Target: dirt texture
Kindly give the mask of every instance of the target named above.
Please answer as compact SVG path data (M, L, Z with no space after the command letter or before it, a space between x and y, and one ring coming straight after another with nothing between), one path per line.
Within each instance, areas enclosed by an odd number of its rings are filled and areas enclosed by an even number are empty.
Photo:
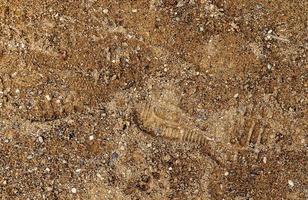
M307 58L308 44L307 26L308 18L308 2L304 0L132 0L0 0L0 200L71 200L224 200L308 200L308 62Z

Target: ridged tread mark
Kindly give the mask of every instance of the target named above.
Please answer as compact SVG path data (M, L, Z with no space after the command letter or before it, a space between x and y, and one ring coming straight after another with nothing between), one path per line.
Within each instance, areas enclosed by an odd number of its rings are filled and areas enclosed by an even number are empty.
M52 98L48 100L44 97L37 102L37 105L33 108L28 111L27 112L27 119L33 121L51 121L67 117L70 113L73 113L81 109L79 103L80 103L76 97L76 94L72 93L70 93L64 100L56 99L57 98Z
M265 126L261 117L257 115L261 112L257 111L255 107L249 109L249 111L246 110L244 113L240 114L238 121L234 128L235 137L237 138L240 149L247 149L252 148L256 150L257 150L263 146L264 141L264 135L266 127Z
M164 112L153 112L161 108L154 108L157 104L146 103L138 106L133 114L133 121L141 131L153 136L154 137L158 137L171 140L176 140L182 142L186 142L194 144L200 145L201 152L215 162L218 166L222 167L226 167L220 156L216 154L216 151L214 151L211 144L215 144L214 140L204 135L205 133L202 131L185 126L185 123L176 123L171 120L168 120L168 117L161 117L156 114ZM168 115L172 115L172 113L168 113ZM177 116L181 116L180 114Z
M152 134L152 135L174 140L178 140L184 142L193 143L201 145L205 145L209 141L213 139L206 137L202 131L188 127L187 128L185 124L181 124L181 113L174 113L170 111L169 113L164 113L163 108L161 109L154 104L147 103L140 106L136 115L137 117L138 124L142 126L141 130L147 130L145 131Z
M18 96L19 94L15 93L16 81L18 82L18 79L14 80L9 74L5 73L0 75L0 108L5 110L7 107L10 112L14 112L12 105L18 105L18 107L14 107L22 113L22 117L28 120L33 121L37 121L42 122L47 121L51 121L59 119L64 118L68 115L77 111L81 109L82 103L77 93L72 91L67 95L63 94L61 98L56 98L51 96L40 94L29 96L22 95Z

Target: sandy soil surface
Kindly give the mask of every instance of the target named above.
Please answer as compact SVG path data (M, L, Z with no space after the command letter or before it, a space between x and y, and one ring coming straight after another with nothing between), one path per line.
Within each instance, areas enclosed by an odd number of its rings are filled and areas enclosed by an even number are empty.
M308 2L301 0L138 0L0 0L0 199L7 200L57 199L122 200L168 200L219 200L308 199L308 157L307 153L308 121L307 91L308 77L307 53L308 45L307 25Z

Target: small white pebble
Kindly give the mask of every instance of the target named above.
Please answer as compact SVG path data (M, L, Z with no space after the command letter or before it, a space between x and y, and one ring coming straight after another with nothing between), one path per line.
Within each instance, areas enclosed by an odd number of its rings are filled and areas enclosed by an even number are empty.
M267 64L267 67L270 71L272 69L272 65L271 64Z
M25 48L25 44L23 43L20 44L20 45L23 50Z
M234 98L238 98L239 96L239 94L237 92L234 96Z
M51 99L52 98L48 95L46 95L45 97L49 102Z
M164 68L164 72L167 72L168 70L168 68Z
M113 75L111 78L112 81L116 79L117 77L117 75Z
M98 178L103 179L103 176L102 178L101 174L98 173L96 174Z
M71 191L74 195L77 191L77 189L76 188L72 188Z
M2 185L6 185L7 183L7 181L5 179L2 183L4 184Z
M229 175L229 172L225 172L224 175L227 176Z
M135 13L139 10L136 9L133 9L132 12Z
M15 76L16 78L17 73L18 72L15 72L10 75L14 78Z
M290 187L294 187L294 182L292 180L288 180L288 183Z
M91 141L94 140L94 136L92 135L90 136L89 137L90 142Z
M152 147L152 145L153 144L149 143L147 145L148 148Z
M103 12L105 14L107 14L109 12L108 9L104 9Z
M77 174L78 173L81 172L81 169L76 169Z
M169 167L168 170L171 171L172 171L172 167Z
M16 94L19 94L20 92L19 88L18 90L17 88L15 91Z
M38 138L38 141L41 143L43 143L43 139L40 135Z
M263 157L263 163L266 163L267 162L267 158L265 157Z
M50 172L50 168L49 170L48 166L45 170L46 172Z
M271 35L267 35L265 38L265 40L270 40L272 38ZM267 47L269 48L269 44Z

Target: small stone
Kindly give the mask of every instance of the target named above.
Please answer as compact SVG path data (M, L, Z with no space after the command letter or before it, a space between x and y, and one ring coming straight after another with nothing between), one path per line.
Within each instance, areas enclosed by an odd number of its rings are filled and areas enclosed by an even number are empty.
M177 7L183 7L184 5L184 0L179 0L176 6Z
M11 74L12 79L13 78L16 77L17 73L18 72L15 72Z
M46 172L50 172L50 168L49 170L48 166L45 170Z
M239 96L239 94L237 92L234 96L234 98L238 98Z
M46 187L47 191L50 191L48 192L52 191L52 187L47 187L47 189Z
M111 155L111 159L114 160L116 160L119 156L120 155L116 152L113 152Z
M288 183L291 188L294 187L294 182L292 180L288 180Z
M112 81L116 79L117 77L117 75L113 75L111 78Z
M76 169L77 174L78 173L81 172L81 169Z
M171 171L172 171L172 167L169 167L168 170Z
M91 141L94 140L94 135L90 135L92 136L89 136L89 140Z
M51 97L48 95L46 95L45 98L49 101L51 101Z
M136 9L133 9L132 12L135 13L139 10Z
M272 68L272 65L271 64L267 64L268 71L269 70L273 69Z
M104 9L103 12L105 14L107 14L109 12L108 9Z
M20 92L19 88L18 90L17 88L15 91L16 94L19 94Z
M39 142L42 143L43 143L43 137L39 136L38 139Z
M102 174L97 173L96 176L100 179L102 180L104 178L100 175Z
M227 176L229 175L229 172L225 172L224 175Z
M263 163L266 163L267 162L267 158L265 157L263 157Z
M171 160L171 156L169 155L167 155L163 157L163 160L167 162Z
M74 195L77 191L77 189L76 188L72 188L71 191Z

